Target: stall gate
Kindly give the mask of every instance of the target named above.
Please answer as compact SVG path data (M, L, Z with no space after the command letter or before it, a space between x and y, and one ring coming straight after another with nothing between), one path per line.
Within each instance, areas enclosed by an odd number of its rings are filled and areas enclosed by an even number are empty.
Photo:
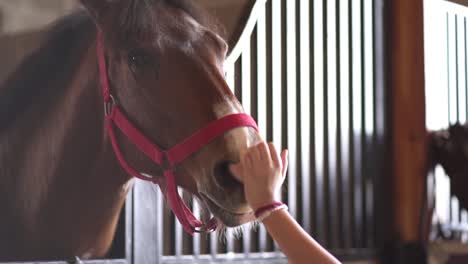
M364 259L373 257L377 246L377 235L376 212L379 200L376 193L376 183L384 167L385 89L376 80L374 27L378 9L372 0L351 1L347 0L270 0L257 2L239 43L233 50L225 65L227 81L244 106L246 112L251 113L258 122L263 137L290 151L289 173L284 188L283 199L289 206L290 212L309 233L338 256L348 259L352 257ZM234 262L253 263L287 263L278 248L268 236L263 227L243 227L243 232L228 230L223 234L218 233L191 237L185 234L181 226L163 203L163 197L156 189L144 183L138 183L135 189L135 225L134 229L135 263L215 263L230 260ZM193 207L195 215L199 215L198 204L195 200Z
M468 7L441 0L425 0L425 37L426 59L426 81L427 127L432 130L446 129L449 125L468 122L468 24ZM468 244L468 213L466 209L461 209L457 199L450 193L450 181L441 167L437 167L434 172L435 185L430 187L434 187L436 194L434 223L436 232L432 233L432 238L442 237L452 239L456 239Z

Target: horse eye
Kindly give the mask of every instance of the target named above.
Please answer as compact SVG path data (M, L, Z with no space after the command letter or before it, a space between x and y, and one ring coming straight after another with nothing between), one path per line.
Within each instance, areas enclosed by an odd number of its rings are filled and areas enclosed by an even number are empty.
M132 51L134 52L130 52L128 56L128 63L132 70L135 71L136 71L142 68L151 64L151 60L149 55L142 51Z

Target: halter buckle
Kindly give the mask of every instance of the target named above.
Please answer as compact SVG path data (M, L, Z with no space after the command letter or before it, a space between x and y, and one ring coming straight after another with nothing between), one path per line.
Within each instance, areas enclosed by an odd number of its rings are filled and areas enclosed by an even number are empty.
M107 116L109 116L112 112L113 107L116 105L116 102L113 96L111 95L110 94L108 101L107 99L104 103L104 114Z
M160 178L156 177L156 176L141 172L140 175L144 177L140 178L142 180L154 183L155 184L160 184L161 181Z
M212 218L201 227L199 228L194 228L194 233L205 234L209 234L215 231L218 225L217 222L218 221L214 218Z

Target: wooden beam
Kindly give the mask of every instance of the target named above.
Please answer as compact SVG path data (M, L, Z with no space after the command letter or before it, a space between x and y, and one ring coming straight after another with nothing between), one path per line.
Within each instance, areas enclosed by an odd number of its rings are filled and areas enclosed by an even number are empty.
M468 6L468 0L447 0L447 1L455 3L466 6Z
M421 211L425 185L426 169L425 164L426 156L425 99L423 21L423 0L393 0L391 13L392 39L390 48L392 67L391 65L392 99L391 105L392 119L393 149L395 230L402 244L417 243L421 240Z

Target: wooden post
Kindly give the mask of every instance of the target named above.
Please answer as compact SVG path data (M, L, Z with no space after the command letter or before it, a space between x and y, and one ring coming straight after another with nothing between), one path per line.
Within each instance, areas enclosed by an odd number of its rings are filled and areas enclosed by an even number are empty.
M426 170L425 166L426 158L425 96L424 67L423 0L392 0L386 2L392 4L390 20L392 30L390 50L391 70L391 111L393 147L394 203L394 226L399 244L398 258L395 263L425 263L425 253L421 230L421 216L425 184Z

